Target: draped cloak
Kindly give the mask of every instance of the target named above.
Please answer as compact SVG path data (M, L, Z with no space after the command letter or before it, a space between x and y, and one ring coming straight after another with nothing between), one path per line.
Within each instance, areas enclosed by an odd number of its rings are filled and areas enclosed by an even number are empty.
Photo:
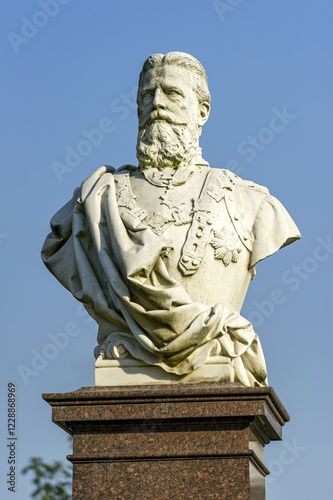
M205 363L211 357L220 356L222 361L228 359L235 371L235 380L247 386L267 386L266 366L260 342L249 321L222 303L210 305L192 300L181 282L171 277L166 267L163 256L169 249L165 241L134 214L121 212L117 204L114 168L102 166L75 191L72 199L51 220L51 232L46 239L42 251L42 257L45 264L55 276L86 308L99 325L98 343L102 344L107 338L120 341L132 357L181 376L189 373ZM285 237L279 244L279 248L299 237L297 227L292 226L293 237Z

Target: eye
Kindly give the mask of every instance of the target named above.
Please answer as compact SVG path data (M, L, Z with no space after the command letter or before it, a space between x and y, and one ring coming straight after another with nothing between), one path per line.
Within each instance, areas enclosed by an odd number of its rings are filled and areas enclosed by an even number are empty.
M171 97L182 97L182 93L178 90L173 88L168 88L164 90L165 94Z
M141 100L141 102L145 103L149 103L152 100L153 96L153 91L149 90L145 90L147 91L142 91L140 96Z

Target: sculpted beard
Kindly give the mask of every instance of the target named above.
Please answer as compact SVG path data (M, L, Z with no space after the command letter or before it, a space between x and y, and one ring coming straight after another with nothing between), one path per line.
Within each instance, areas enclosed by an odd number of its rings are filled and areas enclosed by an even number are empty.
M147 167L157 167L162 168L167 167L176 168L181 165L191 165L197 154L198 140L198 133L194 130L186 125L178 125L170 123L166 121L153 121L148 125L144 126L139 129L137 144L137 158L140 166Z

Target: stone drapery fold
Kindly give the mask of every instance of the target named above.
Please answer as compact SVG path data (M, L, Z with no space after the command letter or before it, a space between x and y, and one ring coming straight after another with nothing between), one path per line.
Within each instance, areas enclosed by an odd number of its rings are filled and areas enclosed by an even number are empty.
M51 232L44 243L42 257L47 267L57 278L86 308L99 325L98 342L103 343L107 337L120 340L133 357L149 364L160 366L166 371L180 375L188 374L203 364L211 357L218 356L229 359L235 370L235 380L247 386L267 385L265 361L259 340L250 323L238 313L221 304L210 306L192 300L181 283L170 276L164 262L164 255L169 249L163 239L132 214L126 213L121 216L118 210L113 169L109 167L101 167L82 184L81 190L76 190L72 200L51 219Z

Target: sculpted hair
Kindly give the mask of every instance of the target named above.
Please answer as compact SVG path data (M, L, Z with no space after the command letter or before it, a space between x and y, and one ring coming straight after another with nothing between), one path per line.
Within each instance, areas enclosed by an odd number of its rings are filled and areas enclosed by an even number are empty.
M197 95L200 103L205 102L210 103L210 94L208 86L208 80L207 75L202 65L195 57L183 52L170 52L164 55L157 53L152 55L145 61L139 78L138 95L137 102L139 99L139 94L143 75L150 69L169 64L170 65L176 65L184 68L188 70L192 80L193 88Z

